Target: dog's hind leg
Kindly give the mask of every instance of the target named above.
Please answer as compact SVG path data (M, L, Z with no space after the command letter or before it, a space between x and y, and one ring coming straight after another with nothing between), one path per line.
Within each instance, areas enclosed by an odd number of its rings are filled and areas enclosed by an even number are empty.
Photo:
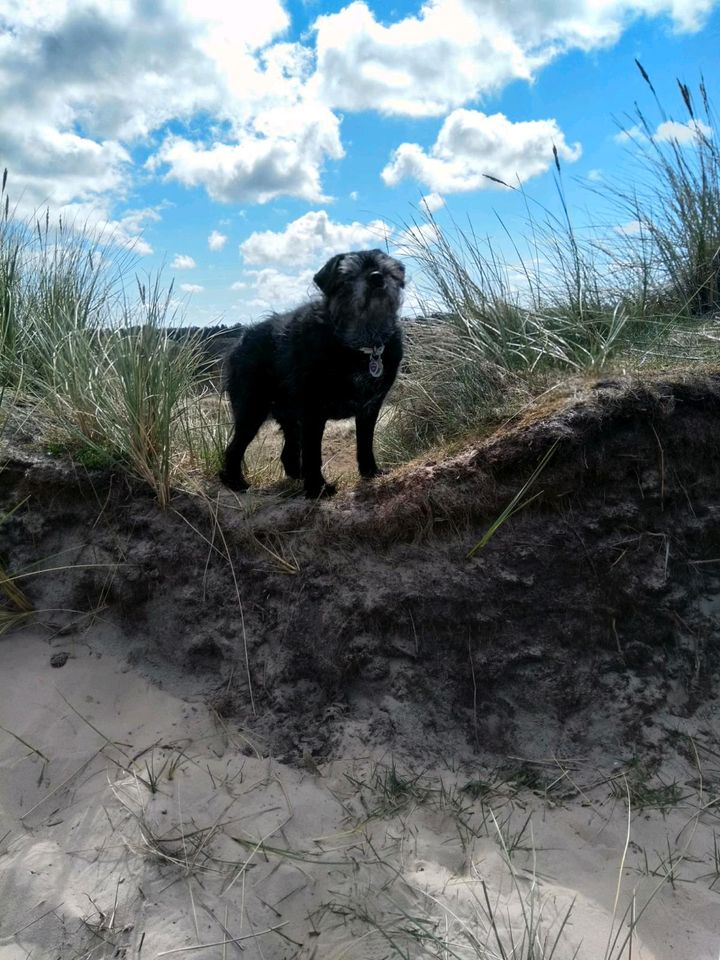
M243 473L243 459L247 448L270 413L272 397L272 370L270 358L272 353L272 334L266 322L246 330L226 361L226 388L233 412L234 422L234 434L225 452L224 465L219 475L222 482L233 490L242 491L249 487Z
M302 475L301 462L301 435L299 423L291 417L285 416L280 416L276 414L276 418L282 430L284 437L284 443L281 455L281 461L287 476L293 479L300 479Z
M243 474L243 458L247 444L243 445L235 435L226 449L224 457L224 464L219 473L219 478L224 485L233 490L240 492L247 490L249 485Z
M225 452L224 466L219 475L222 482L231 489L238 491L248 490L249 485L243 474L243 460L247 447L256 435L269 413L270 403L263 396L256 396L252 398L246 397L244 403L240 404L233 397L233 408L235 420L235 427L232 439Z

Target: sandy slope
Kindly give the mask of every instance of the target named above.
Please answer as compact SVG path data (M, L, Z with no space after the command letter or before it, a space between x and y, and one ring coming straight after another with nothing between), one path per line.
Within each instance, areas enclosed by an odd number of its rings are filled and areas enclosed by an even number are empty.
M573 907L555 957L594 960L605 957L627 824L621 784L576 762L555 765L547 800L498 780L483 799L457 788L489 775L483 770L431 769L411 787L393 776L389 755L338 759L318 769L288 767L264 755L263 747L211 714L205 706L151 685L110 652L99 627L70 642L35 628L0 640L0 941L0 960L178 956L208 958L377 958L393 956L495 957L501 955L484 911L489 901L509 956L509 928L521 940L524 912L541 910L551 943L565 913ZM716 793L699 789L697 769L677 769L683 796L666 815L656 810L634 813L615 926L634 895L638 915L655 887L662 887L641 917L631 948L618 952L624 933L609 956L651 960L716 960L720 946L720 882L713 870L713 838L719 826ZM422 945L407 932L418 927L454 944L455 954L442 954L432 940ZM676 858L674 883L662 882L662 859ZM49 657L61 649L71 654L64 666L54 670ZM513 881L499 837L512 846ZM156 793L147 782L157 777Z

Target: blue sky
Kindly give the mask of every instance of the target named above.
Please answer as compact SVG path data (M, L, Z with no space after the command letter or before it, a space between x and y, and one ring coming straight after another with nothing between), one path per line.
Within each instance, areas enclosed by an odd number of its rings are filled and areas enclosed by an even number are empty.
M371 246L400 247L403 226L426 201L441 225L454 218L505 245L494 214L521 233L523 210L518 195L495 187L482 176L488 173L517 183L542 204L555 205L551 147L559 149L567 195L582 219L599 220L609 214L579 181L612 181L637 175L617 127L638 101L654 124L662 122L633 61L642 61L670 113L685 121L674 78L695 84L703 72L711 94L715 92L720 30L720 4L711 0L539 0L401 0L390 5L370 0L154 0L3 0L0 4L0 163L9 167L12 198L22 216L46 204L78 222L91 221L136 252L140 273L161 267L186 302L187 321L203 324L257 319L269 310L294 304L311 292L311 275L334 253ZM660 128L657 136L686 136L688 130Z

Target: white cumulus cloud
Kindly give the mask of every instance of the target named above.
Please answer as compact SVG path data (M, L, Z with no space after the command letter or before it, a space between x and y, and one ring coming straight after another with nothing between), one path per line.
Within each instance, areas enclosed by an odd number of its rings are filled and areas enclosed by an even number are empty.
M345 224L333 221L325 210L310 212L291 222L281 231L261 231L253 233L240 246L240 251L246 263L254 265L274 264L293 265L314 264L316 271L331 255L356 249L383 247L387 238L393 233L392 228L379 219L365 224L357 222Z
M622 236L626 236L630 237L642 235L644 231L644 224L640 221L635 219L622 224L617 225L613 228L614 232Z
M433 213L445 206L445 199L437 193L431 193L422 197L420 203L420 207L429 213Z
M287 273L270 267L255 271L248 271L249 282L248 289L252 296L247 304L262 311L291 309L318 292L312 280L316 269L309 269L296 274Z
M651 135L652 139L658 142L675 142L681 145L692 144L703 138L708 139L713 136L713 129L700 119L692 118L685 122L670 120L660 123ZM632 142L640 143L649 140L648 130L637 124L621 130L612 138L617 142L622 144Z
M409 116L438 116L490 92L496 91L514 79L530 79L544 66L570 49L587 51L614 43L632 21L644 16L667 17L677 31L699 30L713 7L713 0L545 0L536 3L514 0L426 0L417 13L393 20L384 14L381 20L363 0L356 0L334 13L318 17L315 23L317 68L313 82L321 98L332 107L347 110L371 110Z
M176 254L170 265L170 269L183 270L191 269L196 267L196 262L191 256L183 254Z
M229 237L214 229L208 237L208 246L210 250L215 252L223 249Z
M691 119L685 123L669 120L659 124L655 132L655 139L661 142L674 141L680 144L696 143L701 138L710 139L713 134L713 129L700 119Z
M15 198L21 195L29 209L47 202L56 207L71 202L100 202L100 196L121 200L131 191L134 170L130 150L170 122L188 123L200 115L215 132L210 139L191 137L191 170L183 169L184 154L172 142L163 144L147 168L154 171L167 161L166 175L184 182L207 184L218 198L232 200L243 177L242 164L226 151L253 149L253 141L268 140L264 150L255 142L256 166L266 160L275 170L270 193L320 197L320 168L327 155L340 156L337 118L306 94L306 81L312 70L312 52L307 46L283 40L291 22L282 0L233 0L162 0L154 4L131 0L108 4L93 0L40 0L30 3L6 0L0 18L0 138L4 162L11 171ZM278 110L292 112L292 119L282 123L275 115ZM251 170L245 196L255 200Z
M454 193L497 186L488 176L514 185L546 171L553 162L553 145L562 161L575 162L582 153L579 144L568 145L555 119L513 122L501 114L487 115L481 112L461 109L452 112L444 122L434 144L426 152L419 144L405 143L396 148L389 163L382 172L382 179L392 187L405 178L412 178L424 184L434 192Z
M204 185L212 199L220 201L264 203L282 195L298 197L315 203L329 199L323 194L320 179L321 169L326 158L340 159L344 153L339 134L340 120L326 108L312 106L305 109L278 108L265 112L254 120L252 130L237 135L235 142L214 141L206 145L176 136L168 137L148 165L152 170L167 166L166 179L176 180L187 186Z
M180 284L180 288L184 293L192 294L201 293L204 289L203 285L184 283Z
M504 36L498 28L491 4L484 4L481 10L469 0L432 0L422 6L420 13L388 24L381 23L365 3L357 0L336 13L319 17L316 23L317 72L314 80L320 96L333 107L350 110L376 109L382 112L418 116L437 115L478 95L480 91L496 88L516 76L530 77L530 68L520 47L508 31Z
M646 139L646 136L642 128L638 124L625 128L624 128L614 135L613 139L618 143L625 143L633 141L642 140Z

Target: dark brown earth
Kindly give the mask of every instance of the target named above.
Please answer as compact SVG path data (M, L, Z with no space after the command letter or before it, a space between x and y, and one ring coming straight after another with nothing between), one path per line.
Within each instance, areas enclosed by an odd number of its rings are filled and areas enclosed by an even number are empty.
M11 571L64 567L22 580L56 652L78 643L124 652L133 668L211 698L220 715L234 715L284 757L326 757L381 742L410 757L571 756L657 757L669 750L685 751L693 731L713 729L720 713L717 697L720 666L720 375L711 374L639 382L623 379L591 383L575 398L535 412L452 458L408 466L376 485L364 484L326 504L279 498L270 490L241 498L214 488L207 499L180 494L163 514L148 491L117 476L75 470L64 464L14 449L0 475L1 509L22 505L0 528L0 552ZM470 560L467 556L552 448L546 467L523 499L535 498L511 517Z

